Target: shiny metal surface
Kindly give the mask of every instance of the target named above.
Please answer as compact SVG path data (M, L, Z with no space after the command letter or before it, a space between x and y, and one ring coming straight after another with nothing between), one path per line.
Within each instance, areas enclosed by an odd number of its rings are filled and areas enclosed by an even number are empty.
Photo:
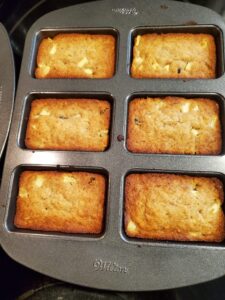
M0 52L0 107L0 160L2 155L8 135L9 129L11 122L11 117L13 108L14 100L15 77L14 70L14 64L12 51L8 35L3 25L0 22L0 39L1 43Z

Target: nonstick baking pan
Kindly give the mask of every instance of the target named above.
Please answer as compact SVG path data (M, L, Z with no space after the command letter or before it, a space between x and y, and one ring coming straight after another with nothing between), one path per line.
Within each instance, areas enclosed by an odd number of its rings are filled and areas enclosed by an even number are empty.
M44 16L34 23L27 36L23 57L17 93L16 102L6 159L1 190L1 209L0 214L1 228L0 237L3 248L15 260L35 270L62 280L86 286L104 289L130 291L165 289L194 284L225 275L225 242L219 243L180 242L131 239L125 235L123 225L124 193L124 181L127 174L134 172L157 172L219 177L224 183L225 177L224 138L225 88L224 61L224 41L225 25L219 15L203 7L171 1L121 1L117 0L92 2L58 10ZM55 233L17 229L13 224L18 188L18 179L22 170L96 171L105 175L108 179L104 232L99 236ZM136 154L129 152L126 147L127 113L129 101L137 96L166 96L169 95L192 97L210 97L219 103L223 130L223 147L221 155L182 155ZM28 116L32 100L38 98L70 98L72 97L109 99L113 108L109 149L104 152L46 151L33 151L25 148L24 139ZM160 79L133 79L130 75L133 39L138 34L147 32L193 32L210 33L215 37L217 48L217 78L204 80ZM117 55L115 75L110 79L34 79L34 72L38 45L43 37L52 36L60 32L73 32L108 33L116 36L117 46Z
M12 112L14 101L14 94L15 76L14 63L12 51L9 39L8 34L3 25L0 22L0 45L1 43L0 52L0 160L2 155L5 145L7 138L10 125Z

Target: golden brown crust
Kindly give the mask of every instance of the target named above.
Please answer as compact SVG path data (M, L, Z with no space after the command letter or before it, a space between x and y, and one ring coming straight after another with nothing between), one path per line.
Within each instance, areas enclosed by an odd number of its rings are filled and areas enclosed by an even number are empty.
M30 149L66 150L93 151L104 151L107 147L109 143L109 135L110 123L111 107L109 102L104 100L88 99L38 99L32 101L31 110L29 117L26 134L25 143L26 147Z
M147 174L132 174L127 176L125 186L125 231L128 236L133 237L166 240L189 241L198 241L219 242L225 239L225 219L222 207L224 196L222 182L216 178L194 177L183 175L145 173Z
M216 78L216 47L214 37L209 34L172 33L164 34L153 34L138 35L135 39L133 51L133 60L131 70L131 76L135 78Z
M20 175L19 186L19 193L17 198L16 213L14 223L16 227L26 229L46 231L56 231L70 233L88 233L97 234L102 232L103 226L104 204L105 199L106 181L104 176L99 174L84 172L67 172L45 171L25 171Z
M114 75L115 63L116 42L114 36L110 35L93 34L63 33L64 34L59 34L52 38L46 38L41 41L38 51L37 58L37 67L35 71L35 77L38 78L109 78Z
M180 154L220 154L222 147L221 127L219 115L219 104L213 100L201 98L189 99L178 97L166 97L164 98L136 98L129 103L128 123L127 144L128 150L139 153L157 153Z

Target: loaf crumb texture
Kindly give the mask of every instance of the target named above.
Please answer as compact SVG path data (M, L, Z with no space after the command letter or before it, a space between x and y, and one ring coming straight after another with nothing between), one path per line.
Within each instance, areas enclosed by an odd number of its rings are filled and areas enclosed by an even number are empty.
M183 175L147 173L145 174L132 174L127 176L125 186L125 231L128 236L133 237L163 240L192 241L202 241L219 242L225 239L225 229L224 214L222 209L223 197L223 184L219 179L215 178L195 177Z
M104 151L107 147L109 143L110 118L111 110L111 106L109 102L104 100L88 99L37 99L32 101L31 109L28 122L25 141L26 147L30 149L69 150L92 151Z
M114 75L115 63L116 40L114 36L110 35L93 34L63 33L64 34L59 34L52 38L49 37L42 40L39 47L37 57L37 67L35 71L35 77L38 78L109 78Z
M129 104L128 129L127 147L131 152L154 153L183 154L220 154L222 147L222 140L220 116L218 103L214 100L201 98L189 99L178 97L167 97L163 98L139 98L132 100Z
M105 177L99 174L84 172L68 172L46 171L24 171L21 175L19 181L19 189L16 207L16 213L14 221L15 226L19 228L44 231L55 231L69 233L88 233L97 234L102 232L103 226L104 204L105 199L106 181Z
M133 54L133 58L131 70L131 76L137 78L216 78L216 47L214 37L209 34L172 33L162 34L154 34L137 35L134 40Z

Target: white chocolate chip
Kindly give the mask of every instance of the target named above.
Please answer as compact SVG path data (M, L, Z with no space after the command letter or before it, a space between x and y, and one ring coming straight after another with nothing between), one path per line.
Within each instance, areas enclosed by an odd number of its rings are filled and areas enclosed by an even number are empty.
M86 64L88 63L88 59L85 57L78 63L78 67L81 68Z
M101 137L108 134L108 130L100 130L98 133L99 136Z
M197 232L190 232L190 235L193 237L198 237L199 235L199 233Z
M216 203L212 205L210 209L210 212L214 213L213 214L217 213L220 209L220 205Z
M88 68L83 70L85 71L84 72L89 75L92 75L93 74L93 70Z
M76 118L80 118L81 116L81 114L77 113L79 114L76 114L72 117Z
M53 45L49 53L51 54L49 55L54 55L56 52L57 47L56 44L53 44Z
M170 67L170 65L165 65L164 68L166 71L169 71Z
M143 62L143 58L139 57L136 58L136 63L139 64L141 64Z
M64 175L63 178L63 182L66 183L72 183L76 182L76 179L71 176L68 175Z
M37 125L32 124L31 127L34 129L38 128L35 126Z
M108 130L102 130L100 131L104 134L108 134Z
M191 192L193 195L193 196L197 196L198 192L198 191L193 189Z
M35 185L38 187L42 187L44 181L43 177L39 176L37 176L35 180Z
M184 114L185 113L189 112L190 103L186 103L182 105L181 110Z
M141 36L139 34L136 38L136 46L138 46L140 42L141 38Z
M199 130L195 129L192 129L191 132L194 136L197 136L199 134Z
M50 114L50 112L44 109L40 112L41 117L42 116L49 116Z
M216 120L217 122L217 117L213 117L210 121L209 123L209 127L214 128L215 126Z
M192 69L192 65L194 65L190 62L188 62L185 67L185 70L190 71Z
M193 111L199 111L199 108L197 104L195 107L194 105Z
M49 73L50 69L50 67L46 65L40 64L39 67L39 69L40 67L43 74L43 76L45 76Z
M136 224L132 221L129 221L127 227L127 231L132 232L130 233L135 233L137 228Z

